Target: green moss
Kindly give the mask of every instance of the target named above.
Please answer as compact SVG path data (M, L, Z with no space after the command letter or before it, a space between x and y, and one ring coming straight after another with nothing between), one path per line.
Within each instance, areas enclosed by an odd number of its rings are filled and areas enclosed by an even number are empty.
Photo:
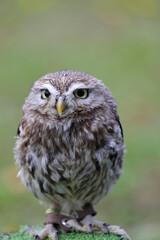
M92 234L78 233L71 233L61 234L60 232L59 236L59 240L121 240L125 240L125 236L124 238L121 237L120 239L117 235L113 234L94 234L94 239ZM28 228L27 226L23 226L18 232L9 234L6 234L1 237L0 236L0 240L31 240L35 238L33 237L31 237L28 232L24 232L24 230ZM40 230L43 228L41 227L34 227L34 229ZM49 240L49 238L47 239Z

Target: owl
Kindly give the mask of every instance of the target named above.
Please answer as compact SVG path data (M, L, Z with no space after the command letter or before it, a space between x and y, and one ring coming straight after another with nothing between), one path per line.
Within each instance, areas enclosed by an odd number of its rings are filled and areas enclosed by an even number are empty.
M49 237L53 240L58 239L58 229L67 232L73 230L83 232L88 232L103 233L112 232L121 235L126 235L128 240L130 238L124 230L118 226L110 225L94 219L96 212L92 206L97 203L109 193L114 185L122 174L123 166L124 145L123 140L123 132L117 111L117 105L115 100L109 90L101 81L86 73L74 71L60 71L62 72L51 73L44 76L35 82L23 107L23 116L18 128L17 135L16 145L14 150L16 162L20 169L18 175L21 179L23 183L44 205L49 207L46 212L46 219L44 229L40 231L29 230L31 235L41 239Z

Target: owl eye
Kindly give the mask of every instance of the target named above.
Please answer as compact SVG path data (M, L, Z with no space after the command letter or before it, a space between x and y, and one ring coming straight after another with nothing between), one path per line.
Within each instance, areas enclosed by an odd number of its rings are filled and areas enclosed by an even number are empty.
M44 90L41 90L41 98L44 99L48 98L50 96L50 92L46 89L42 89Z
M78 98L80 98L84 99L88 97L88 89L77 89L74 91L74 95Z

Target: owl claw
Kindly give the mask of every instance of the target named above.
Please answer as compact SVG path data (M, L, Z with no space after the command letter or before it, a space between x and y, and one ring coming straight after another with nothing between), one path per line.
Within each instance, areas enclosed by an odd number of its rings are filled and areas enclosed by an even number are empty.
M131 240L130 236L129 236L125 230L119 226L114 225L110 225L109 224L108 229L110 233L114 233L118 235L119 237L120 235L120 239L129 240Z
M106 229L108 234L110 234L109 228L108 228L110 225L111 224L103 223L103 225Z
M56 237L56 240L59 240L59 237L57 232L55 233Z
M85 232L86 229L86 232L92 232L94 231L96 233L108 233L106 234L114 233L121 236L126 237L126 240L131 240L131 238L129 236L125 231L125 230L118 226L116 226L105 223L99 221L94 219L91 215L87 215L80 223L82 224L82 227ZM90 226L90 231L88 231L88 230Z
M41 230L35 230L29 229L24 231L26 232L27 231L29 232L31 236L34 236L34 240L40 240L40 239L42 240L46 238L50 238L52 240L59 240L56 228L53 228L55 227L51 224L47 224L46 226L45 224L45 228Z
M35 240L40 240L41 239L37 234L35 237Z
M92 236L94 239L94 235L93 224L89 224L90 229L91 229Z

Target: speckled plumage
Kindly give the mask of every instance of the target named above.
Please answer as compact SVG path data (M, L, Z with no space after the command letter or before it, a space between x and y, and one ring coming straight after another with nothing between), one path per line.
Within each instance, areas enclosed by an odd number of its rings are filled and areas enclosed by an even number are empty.
M96 204L101 198L105 197L122 174L124 149L122 129L117 112L116 102L107 88L101 81L85 73L73 71L63 71L45 75L36 82L32 88L28 97L23 107L23 117L19 126L15 150L16 163L20 166L19 176L21 177L22 181L33 194L44 203L58 203L62 211L68 214L73 214L77 211L83 208L86 203ZM65 96L65 101L66 107L61 116L59 116L56 107L56 96ZM89 94L87 98L83 99L76 98L73 93L78 88L85 88L89 90ZM40 98L42 89L48 89L51 94L49 98L45 99Z

